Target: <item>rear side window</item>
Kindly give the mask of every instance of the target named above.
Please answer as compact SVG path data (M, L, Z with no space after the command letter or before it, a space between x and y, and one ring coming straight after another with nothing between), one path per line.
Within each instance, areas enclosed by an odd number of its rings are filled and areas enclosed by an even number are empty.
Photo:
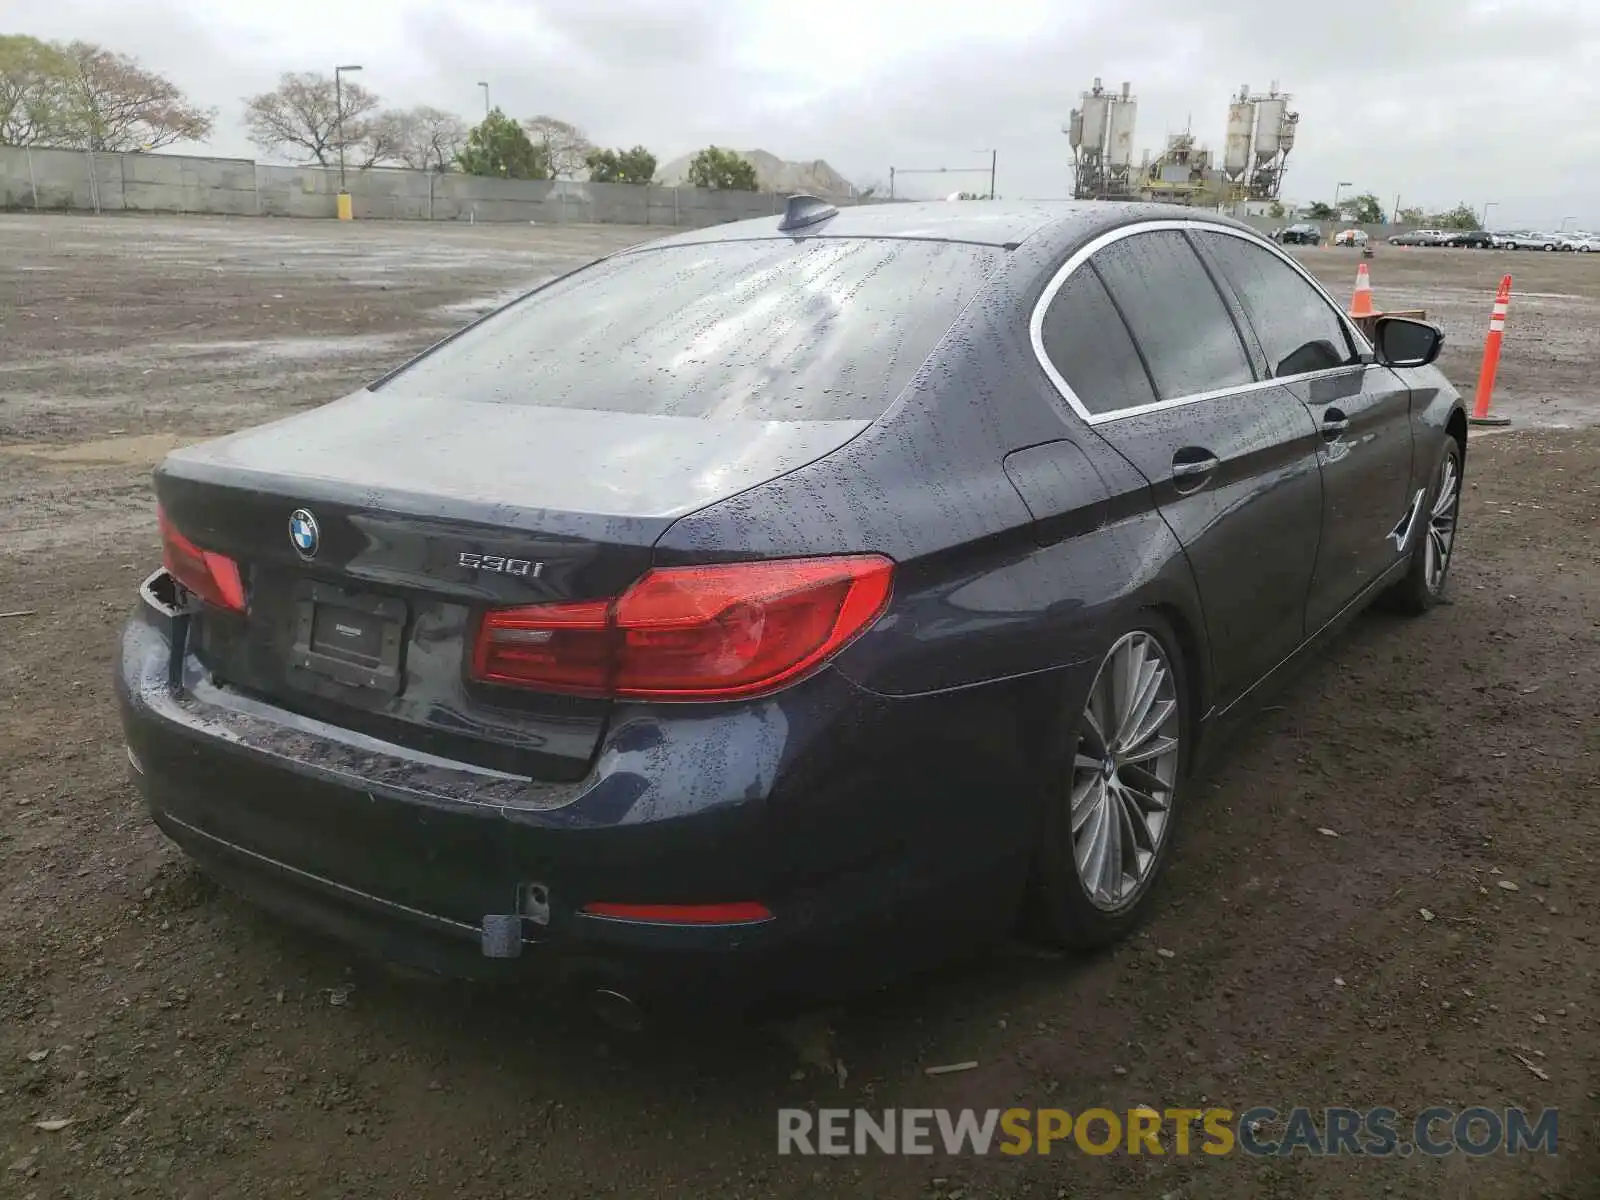
M1094 254L1092 262L1123 315L1143 356L1161 400L1225 390L1254 382L1254 374L1232 317L1200 258L1180 231L1155 231L1128 235Z
M1156 394L1126 326L1097 275L1086 265L1075 270L1058 290L1044 316L1040 335L1049 361L1090 413L1101 414L1155 402Z
M1343 322L1325 299L1310 283L1270 252L1236 237L1220 234L1202 234L1204 242L1236 295L1259 339L1275 378L1337 367L1354 361L1355 354Z
M996 247L898 239L784 239L676 246L628 253L595 264L511 306L393 376L383 387L399 395L684 417L773 420L875 419L892 402L991 275L1004 253Z

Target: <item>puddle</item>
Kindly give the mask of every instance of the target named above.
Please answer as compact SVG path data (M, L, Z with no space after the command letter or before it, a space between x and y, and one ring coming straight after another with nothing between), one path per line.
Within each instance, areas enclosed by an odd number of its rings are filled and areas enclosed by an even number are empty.
M501 291L491 296L474 298L442 305L429 310L427 314L431 319L450 321L468 320L493 310L525 294L532 289L548 281L552 276L545 276Z
M371 334L324 338L292 338L182 343L172 343L151 347L151 351L189 357L227 357L239 365L254 365L357 356L392 351L406 338L402 334Z
M67 466L109 465L116 466L155 465L171 451L196 439L165 433L107 438L65 445L35 445L0 447L0 452Z

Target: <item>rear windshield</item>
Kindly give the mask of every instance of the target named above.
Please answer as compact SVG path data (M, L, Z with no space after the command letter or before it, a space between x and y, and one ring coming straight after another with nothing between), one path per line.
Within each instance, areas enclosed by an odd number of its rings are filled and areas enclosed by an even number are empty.
M520 301L390 378L383 390L409 396L691 417L775 420L874 419L891 403L989 277L1003 254L998 248L946 242L881 239L778 239L677 246L632 252L598 263Z

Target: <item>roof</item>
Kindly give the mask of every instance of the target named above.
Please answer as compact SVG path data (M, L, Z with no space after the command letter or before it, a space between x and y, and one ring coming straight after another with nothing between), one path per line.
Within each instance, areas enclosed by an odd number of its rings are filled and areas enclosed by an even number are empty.
M644 244L648 247L784 237L901 238L967 242L997 246L1015 246L1046 229L1058 237L1091 233L1140 220L1165 219L1200 219L1235 224L1230 219L1184 206L1096 201L934 201L901 203L889 202L839 207L837 216L786 234L779 230L782 213L688 231Z

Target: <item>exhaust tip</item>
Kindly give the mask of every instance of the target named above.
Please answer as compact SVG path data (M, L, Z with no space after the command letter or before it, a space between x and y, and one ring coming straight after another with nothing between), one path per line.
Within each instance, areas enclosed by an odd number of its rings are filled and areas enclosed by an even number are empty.
M633 999L615 990L608 988L597 988L590 994L590 1007L597 1017L612 1028L631 1033L639 1032L645 1025L644 1012Z

